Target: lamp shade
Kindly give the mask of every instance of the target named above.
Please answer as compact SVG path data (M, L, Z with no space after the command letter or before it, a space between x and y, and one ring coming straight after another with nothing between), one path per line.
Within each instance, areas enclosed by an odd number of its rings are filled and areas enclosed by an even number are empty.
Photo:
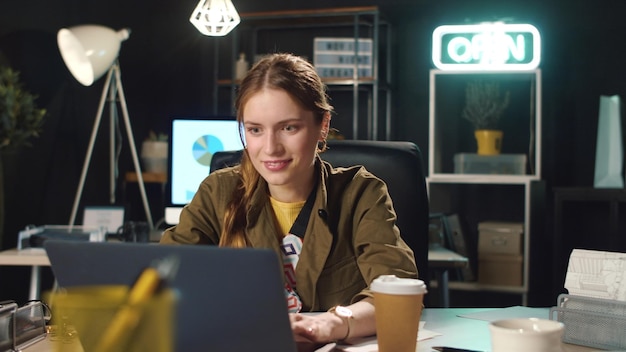
M200 0L193 12L190 18L190 21L202 34L210 36L225 36L240 23L240 18L231 0Z
M130 34L130 30L124 29L116 31L107 27L96 25L82 25L69 28L64 28L59 31L57 35L57 41L60 52L65 63L69 70L78 82L86 86L90 86L95 81L101 77L111 66L117 58L122 41L126 40Z

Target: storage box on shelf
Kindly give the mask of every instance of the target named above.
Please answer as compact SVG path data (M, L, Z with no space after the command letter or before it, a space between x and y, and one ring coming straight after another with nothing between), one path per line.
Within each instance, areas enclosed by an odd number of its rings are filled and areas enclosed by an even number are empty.
M523 243L522 239L523 233L523 223L489 221L479 223L478 227L479 231L478 251L479 255L486 254L523 254Z
M526 161L527 159L525 154L511 154L489 155L481 155L469 153L459 153L454 155L454 172L460 174L480 174L503 175L521 175L526 174Z
M478 282L482 284L491 285L520 286L523 284L522 268L523 268L523 259L522 255L506 254L481 254L479 257L478 272Z
M478 253L479 260L478 269L478 282L482 284L520 286L523 284L523 243L522 239L523 235L523 223L499 222L489 221L479 223L479 230Z

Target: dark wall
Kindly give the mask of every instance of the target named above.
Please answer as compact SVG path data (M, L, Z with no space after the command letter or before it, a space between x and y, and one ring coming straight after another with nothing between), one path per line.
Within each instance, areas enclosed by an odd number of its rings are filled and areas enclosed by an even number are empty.
M72 0L3 0L0 4L0 53L15 69L20 70L26 87L39 96L38 103L48 110L43 135L32 141L34 147L21 149L5 167L5 176L6 222L0 226L4 231L2 248L13 247L19 230L28 224L64 224L68 221L104 79L84 88L72 78L62 62L56 46L56 33L59 28L86 23L96 23L115 28L129 27L132 31L130 39L123 44L120 59L122 77L136 142L140 143L150 130L167 131L169 118L179 115L206 116L212 113L213 48L229 38L211 38L203 36L187 21L197 0L172 1ZM428 156L428 73L431 68L431 32L439 25L502 19L531 23L539 29L543 38L543 154L543 177L550 188L556 186L590 186L593 182L596 128L599 95L626 94L626 71L622 64L626 59L622 41L626 28L626 2L619 0L582 1L578 0L549 1L519 0L510 1L406 0L353 1L345 0L303 2L233 0L239 12L308 8L378 5L394 28L393 46L394 60L393 139L415 141ZM83 204L106 204L108 200L108 119L107 111L97 140L83 196ZM119 174L132 169L127 141L123 144ZM222 60L230 60L229 52L221 52ZM4 296L4 288L0 288L0 299Z

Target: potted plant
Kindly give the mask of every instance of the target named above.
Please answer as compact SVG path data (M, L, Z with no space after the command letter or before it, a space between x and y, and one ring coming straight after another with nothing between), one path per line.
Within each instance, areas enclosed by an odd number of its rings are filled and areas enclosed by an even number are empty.
M32 137L38 137L43 125L43 118L46 112L45 109L38 109L35 103L36 97L24 89L19 79L19 72L14 70L9 67L0 65L0 151L14 151L20 147L26 145L30 145L29 140Z
M148 137L142 142L141 156L144 168L146 172L165 174L167 173L168 147L168 136L162 132L158 134L154 131L150 131Z
M36 97L22 87L19 77L19 72L12 69L0 63L0 248L2 243L4 224L4 177L3 162L7 160L15 160L15 154L18 149L23 146L30 146L29 138L38 137L42 130L43 123L46 110L37 108L35 103Z
M477 153L481 155L495 155L501 153L502 133L499 126L499 122L504 110L508 107L510 100L510 92L501 94L499 82L487 80L475 80L467 83L465 92L466 102L462 115L466 119L474 125L478 149Z

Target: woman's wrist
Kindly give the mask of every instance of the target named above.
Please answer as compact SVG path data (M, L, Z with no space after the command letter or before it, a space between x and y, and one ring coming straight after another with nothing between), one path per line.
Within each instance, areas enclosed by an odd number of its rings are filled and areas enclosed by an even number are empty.
M342 325L339 325L345 328L341 329L332 329L339 331L345 331L345 334L337 334L343 337L338 338L337 341L342 341L347 339L350 337L354 318L352 311L348 308L343 306L334 306L327 311L340 320Z

